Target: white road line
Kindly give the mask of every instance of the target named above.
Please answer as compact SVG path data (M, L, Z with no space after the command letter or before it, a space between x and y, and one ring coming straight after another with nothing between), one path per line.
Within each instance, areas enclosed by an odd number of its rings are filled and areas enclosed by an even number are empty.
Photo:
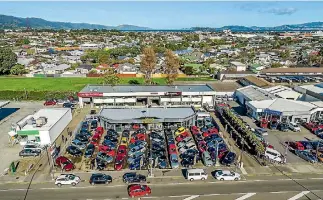
M302 197L310 192L311 191L304 191L288 199L289 200L296 200Z
M198 195L195 195L188 197L182 200L191 200L196 198L200 196Z
M248 193L243 196L236 199L237 200L244 200L256 194L257 193Z
M290 191L279 191L275 192L271 192L269 193L275 194L288 193Z
M121 198L124 200L129 199L127 198Z
M244 168L240 168L241 171L243 175L247 175L248 174L246 170Z

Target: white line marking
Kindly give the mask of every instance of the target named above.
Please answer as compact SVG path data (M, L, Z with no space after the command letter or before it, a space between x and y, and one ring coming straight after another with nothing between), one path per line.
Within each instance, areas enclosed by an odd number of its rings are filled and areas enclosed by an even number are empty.
M302 192L301 192L298 194L288 199L289 200L296 200L302 197L310 192L311 191L304 191Z
M198 195L195 195L188 197L182 200L191 200L196 198L200 196Z
M185 197L192 196L190 195L181 195L175 196L177 195L173 196L168 196L171 198Z
M127 198L121 198L124 200L129 199Z
M257 193L248 193L243 196L236 199L237 200L244 200L256 194Z
M271 192L269 193L275 194L288 193L288 191L279 191L275 192Z
M240 168L241 171L243 175L247 175L248 174L244 168Z

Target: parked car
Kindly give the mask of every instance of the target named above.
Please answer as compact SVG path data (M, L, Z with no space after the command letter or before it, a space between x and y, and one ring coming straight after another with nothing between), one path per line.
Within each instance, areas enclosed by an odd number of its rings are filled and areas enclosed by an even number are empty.
M148 142L139 140L137 141L133 142L135 143L129 144L128 148L131 149L137 146L143 147L147 147L147 143Z
M175 136L176 136L180 135L186 131L185 127L179 127L175 132Z
M289 129L289 125L286 123L280 123L278 126L278 128L280 131L287 132Z
M225 180L232 181L237 181L241 179L240 174L237 173L232 171L226 170L219 170L214 173L212 174L214 174L214 178L218 180L225 181Z
M25 145L24 145L23 149L30 149L38 151L42 151L42 149L40 145L38 144L27 144Z
M128 138L127 137L123 137L122 136L120 145L123 145L128 146Z
M233 152L228 152L223 158L221 161L222 164L228 166L232 165L234 163L236 156L237 155Z
M207 173L205 169L188 169L186 173L186 176L187 180L193 181L194 180L206 180L208 177Z
M265 155L264 153L265 158L269 159L269 160L274 162L281 163L283 162L281 153L278 152L278 151L271 148L266 147L268 148L265 149Z
M167 159L165 155L158 157L158 164L157 162L158 168L163 169L165 169L167 166Z
M84 155L84 157L88 158L92 157L93 154L95 150L95 146L93 144L89 144L86 149Z
M267 136L268 134L268 132L263 128L257 128L256 127L255 132L263 136Z
M318 160L317 160L316 156L312 154L312 153L308 151L304 151L296 150L295 153L296 155L305 160L311 163L317 163Z
M63 102L63 107L66 108L74 108L74 105L73 104L69 102L65 102L64 104Z
M296 123L290 122L292 123L287 124L289 125L289 129L290 129L295 132L300 132L301 130L300 126Z
M58 103L54 100L48 100L44 102L44 106L52 106L57 104Z
M73 156L78 157L78 156L82 156L83 153L78 147L74 146L70 145L72 146L68 146L66 150L67 152L68 153Z
M61 168L62 170L66 171L70 171L74 169L75 169L75 167L72 161L67 158L63 156L60 156L55 159L55 164Z
M73 174L61 174L61 175L57 177L55 181L55 185L58 185L56 186L61 187L63 185L70 185L75 186L81 181L80 177Z
M209 152L208 151L204 151L202 154L202 160L205 166L208 167L212 166L213 165L213 161L212 160Z
M131 185L128 189L128 193L130 197L134 198L135 197L140 197L145 196L151 194L151 189L146 185L134 184L136 185Z
M123 169L124 167L125 158L126 158L125 156L117 154L116 159L115 157L115 162L114 169L118 171Z
M172 169L176 169L179 168L179 163L178 158L176 154L170 154L170 158L169 158Z
M169 144L168 149L168 153L171 154L177 154L176 149L176 148L175 144Z
M93 130L97 128L98 126L98 121L96 120L92 120L91 123L90 128Z
M20 151L19 156L24 157L35 156L33 157L38 156L39 156L41 152L40 150L32 149L22 149L24 150Z
M123 176L123 182L126 183L131 183L142 182L146 182L146 176L139 174L138 174L134 172L129 172L131 173L125 173Z
M182 134L178 136L174 139L178 142L179 142L183 141L186 137L189 137L189 135L187 134ZM184 133L186 133L185 131Z
M110 163L113 161L113 157L106 154L107 153L100 152L98 153L96 158L98 159L96 160L100 160L105 162Z
M112 182L112 177L108 175L100 173L94 173L96 174L92 174L90 178L89 182L91 185L100 184L108 184Z
M145 152L146 150L146 148L144 147L137 146L129 150L128 155L128 156L132 157L135 153L140 152Z
M74 139L71 143L71 145L76 147L80 149L81 150L85 149L86 147L86 145L84 143L77 139Z

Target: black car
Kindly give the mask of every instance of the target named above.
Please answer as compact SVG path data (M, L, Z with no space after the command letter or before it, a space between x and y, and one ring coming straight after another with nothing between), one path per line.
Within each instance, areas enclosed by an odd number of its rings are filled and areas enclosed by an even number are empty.
M184 159L181 161L181 165L186 168L188 168L194 165L194 159L193 161L194 157L193 159Z
M286 132L290 129L289 128L288 124L284 123L280 123L278 126L278 129L281 131Z
M83 134L78 134L75 136L75 140L76 139L83 143L87 144L89 140L87 135Z
M75 106L71 103L67 102L65 103L63 103L63 107L66 108L72 108Z
M164 137L155 132L152 132L150 136L152 137L150 138L156 138L157 139L164 140Z
M74 146L68 146L66 150L70 155L75 156L77 157L82 155L83 154L81 150L78 148Z
M93 120L92 122L91 120L91 129L96 129L98 127L98 123L97 120Z
M107 163L103 161L97 161L97 170L101 171L105 169L107 165Z
M87 158L93 157L92 156L95 150L95 145L91 144L89 144L86 149L85 152L84 156Z
M184 153L180 154L180 158L183 159L185 157L193 157L199 152L195 149L189 149Z
M129 130L124 130L122 133L122 137L124 137L129 138L130 132Z
M143 182L147 181L146 180L146 176L140 174L134 173L125 173L123 176L123 182L128 183Z
M221 162L224 166L225 165L229 166L234 163L236 156L237 155L233 152L228 152L222 160Z
M108 129L107 131L107 135L106 136L118 138L119 136L119 134L113 129Z
M160 151L165 149L166 148L162 145L160 145L155 143L153 144L152 145L152 150L155 150Z
M89 183L93 185L98 184L104 184L111 183L112 181L112 177L108 175L100 173L94 173L96 174L92 174L90 178Z
M118 143L118 138L116 137L105 136L104 138L105 140L103 141L109 141L113 143Z

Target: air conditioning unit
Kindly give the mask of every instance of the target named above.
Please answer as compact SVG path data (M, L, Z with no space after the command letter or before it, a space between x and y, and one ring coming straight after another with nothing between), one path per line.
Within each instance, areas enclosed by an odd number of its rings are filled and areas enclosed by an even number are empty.
M40 127L46 124L47 122L47 118L45 117L39 117L36 121L36 126L39 127Z

